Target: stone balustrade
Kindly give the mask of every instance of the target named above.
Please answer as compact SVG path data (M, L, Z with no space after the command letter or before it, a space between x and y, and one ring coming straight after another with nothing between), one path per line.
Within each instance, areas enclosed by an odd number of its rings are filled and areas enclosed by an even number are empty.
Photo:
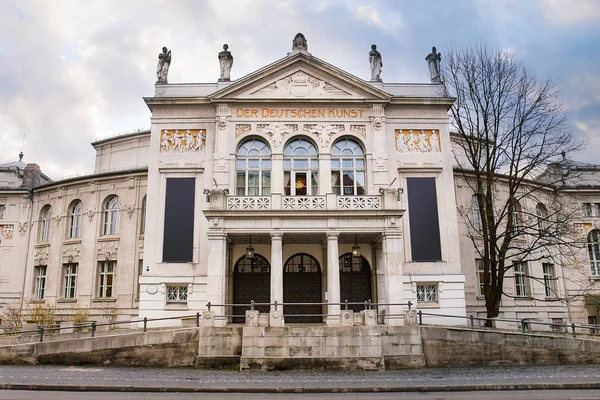
M324 196L283 196L275 194L270 196L260 196L256 197L242 196L227 196L226 206L228 210L238 210L242 211L257 210L259 211L264 210L375 210L384 209L383 204L382 195L354 196L338 196L333 194L329 194Z

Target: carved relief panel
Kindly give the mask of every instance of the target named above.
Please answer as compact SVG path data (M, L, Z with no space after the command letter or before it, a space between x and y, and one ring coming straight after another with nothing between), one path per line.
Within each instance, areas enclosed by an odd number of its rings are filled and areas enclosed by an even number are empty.
M162 130L160 138L160 152L169 154L178 153L192 153L202 151L206 145L206 129L189 129L187 130Z
M416 130L408 129L410 130L395 129L395 135L396 151L403 153L438 153L441 151L439 131L435 130Z

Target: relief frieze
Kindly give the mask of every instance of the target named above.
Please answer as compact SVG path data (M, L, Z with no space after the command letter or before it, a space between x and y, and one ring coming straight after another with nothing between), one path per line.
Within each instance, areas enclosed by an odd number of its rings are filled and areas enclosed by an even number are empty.
M395 135L396 151L403 153L439 153L441 150L439 134L439 131L435 130L411 130L395 129Z
M162 130L160 140L160 153L193 153L198 152L204 148L206 144L206 129L189 129L187 130Z

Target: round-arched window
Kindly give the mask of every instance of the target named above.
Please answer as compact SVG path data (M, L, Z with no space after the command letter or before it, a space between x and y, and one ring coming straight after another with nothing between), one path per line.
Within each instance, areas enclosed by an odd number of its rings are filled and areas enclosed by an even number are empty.
M365 195L365 162L364 151L361 145L351 139L346 138L338 141L332 146L331 153L331 179L333 192L339 195Z
M286 195L314 195L318 194L318 154L316 146L306 139L300 138L292 141L287 144L284 150L284 182Z
M271 153L269 148L263 141L256 139L251 139L242 143L238 149L237 156L236 196L265 196L270 195L271 171L271 161L270 157Z
M79 238L81 235L81 226L83 210L83 205L81 201L77 200L71 206L69 210L69 223L68 238Z

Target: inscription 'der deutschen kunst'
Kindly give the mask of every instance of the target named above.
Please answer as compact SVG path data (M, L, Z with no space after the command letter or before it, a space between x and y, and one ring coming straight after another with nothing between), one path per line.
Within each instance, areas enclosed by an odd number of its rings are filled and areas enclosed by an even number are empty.
M237 108L236 117L241 118L363 118L364 113L364 109L329 107L331 108Z

